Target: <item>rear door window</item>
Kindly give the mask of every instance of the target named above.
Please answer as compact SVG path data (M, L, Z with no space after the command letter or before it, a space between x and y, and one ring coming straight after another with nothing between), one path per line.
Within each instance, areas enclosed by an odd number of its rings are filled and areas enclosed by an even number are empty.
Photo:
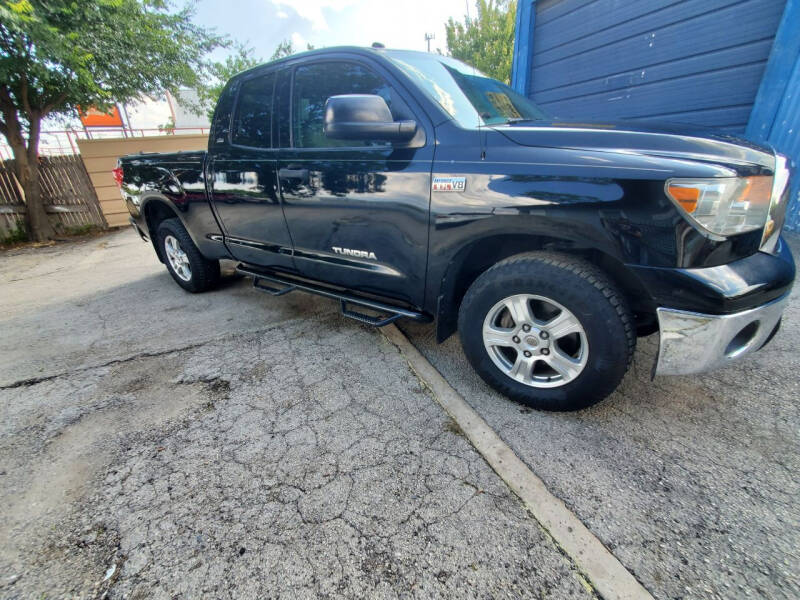
M271 148L271 138L273 103L273 95L275 80L275 73L270 73L249 79L243 82L239 91L237 108L235 114L232 138L234 144L252 147L265 148Z
M280 148L290 148L290 124L289 120L290 112L290 107L291 69L286 69L278 72L274 97L273 130L273 138L275 147Z

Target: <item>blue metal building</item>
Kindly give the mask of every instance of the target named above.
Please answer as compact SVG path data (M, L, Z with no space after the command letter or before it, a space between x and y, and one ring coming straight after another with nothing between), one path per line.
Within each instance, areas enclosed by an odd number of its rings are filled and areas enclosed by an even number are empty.
M626 119L682 122L716 127L757 140L769 142L800 165L800 0L518 0L512 80L513 87L556 116L577 119ZM800 231L800 170L793 184L793 199L786 227Z

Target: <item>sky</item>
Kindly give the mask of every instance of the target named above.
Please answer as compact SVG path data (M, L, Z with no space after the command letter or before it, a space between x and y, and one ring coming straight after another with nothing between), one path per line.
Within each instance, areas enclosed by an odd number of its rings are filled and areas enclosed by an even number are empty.
M475 0L196 0L194 22L231 38L252 48L254 56L267 63L280 41L291 40L296 51L306 50L308 42L318 48L345 45L369 46L374 42L381 42L388 48L427 50L426 33L432 34L431 51L441 50L446 53L446 37L444 24L450 16L461 22L465 15L475 16ZM130 121L137 127L156 127L169 119L170 111L166 102L157 101L128 106ZM220 61L230 50L220 49L211 56Z
M446 53L446 38L444 24L450 16L461 22L466 15L476 16L475 0L196 0L194 22L247 45L253 49L255 56L267 62L280 42L287 39L292 41L296 51L305 50L308 42L319 48L341 45L369 46L374 42L383 43L387 48L427 50L425 33L433 34L436 38L431 41L431 50ZM151 129L167 123L172 113L165 99L157 99L127 104L127 113L132 127ZM229 51L220 48L211 57L221 61ZM45 129L62 129L62 127L48 123Z
M426 50L425 33L432 33L436 37L431 42L431 49L446 50L445 23L449 16L461 21L466 14L475 15L475 0L197 0L195 22L223 33L254 48L256 56L268 60L279 43L285 39L291 40L296 48L305 50L307 42L317 47L344 45L370 46L374 42L381 42L388 48Z

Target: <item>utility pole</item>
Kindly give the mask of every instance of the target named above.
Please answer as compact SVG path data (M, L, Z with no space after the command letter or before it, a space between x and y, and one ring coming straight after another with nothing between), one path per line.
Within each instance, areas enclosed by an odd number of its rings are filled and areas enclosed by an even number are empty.
M427 43L427 52L429 52L430 54L431 48L430 44L431 40L435 39L435 34L433 33L425 33L425 40Z

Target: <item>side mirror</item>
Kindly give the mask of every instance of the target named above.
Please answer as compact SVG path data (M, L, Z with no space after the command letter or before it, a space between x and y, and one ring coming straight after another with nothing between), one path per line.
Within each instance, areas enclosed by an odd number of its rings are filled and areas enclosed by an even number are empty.
M385 100L379 95L360 95L354 94L333 96L326 100L324 122L324 133L328 138L347 140L376 140L396 142L403 142L411 140L417 132L417 124L414 120L394 121Z

